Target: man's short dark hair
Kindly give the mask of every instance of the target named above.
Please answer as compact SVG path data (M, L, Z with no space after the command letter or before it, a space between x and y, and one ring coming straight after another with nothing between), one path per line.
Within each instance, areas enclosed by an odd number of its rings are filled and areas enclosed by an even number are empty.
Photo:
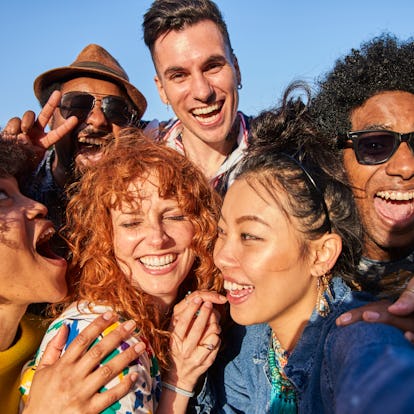
M218 7L212 0L155 0L145 14L143 24L144 39L145 43L150 50L152 55L155 42L159 37L172 31L177 31L181 30L186 26L190 26L204 20L209 20L215 23L218 27L223 37L231 52L232 48L226 24Z
M318 92L312 103L312 110L317 118L321 129L332 138L351 130L350 118L352 110L360 106L371 97L379 93L387 91L404 91L414 94L414 40L401 41L391 34L383 34L361 45L360 50L354 49L346 56L336 61L334 68L317 82Z

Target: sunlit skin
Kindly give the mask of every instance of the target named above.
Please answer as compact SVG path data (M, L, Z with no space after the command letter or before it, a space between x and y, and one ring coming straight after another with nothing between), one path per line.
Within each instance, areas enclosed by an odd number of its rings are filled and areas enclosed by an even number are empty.
M138 179L130 184L129 190L136 192L138 200L143 199L141 204L129 205L124 203L121 209L111 210L112 223L114 235L114 251L119 264L126 275L131 275L132 283L143 291L157 299L160 305L166 308L173 303L177 295L178 289L187 276L194 262L195 256L191 246L194 233L193 225L185 216L175 199L164 199L159 197L158 180L156 176L150 175L149 179L144 181Z
M153 54L157 75L155 79L162 101L171 106L177 116L182 122L184 129L182 138L187 156L195 162L199 156L199 164L204 164L203 158L206 153L210 158L212 149L216 152L216 156L220 163L231 150L234 145L237 134L237 130L228 138L236 119L239 98L237 86L241 79L237 60L225 42L217 26L209 20L204 20L194 25L186 27L179 31L172 31L158 38L155 43Z
M119 132L121 127L108 121L101 110L101 102L98 100L85 122L78 124L71 133L66 135L55 144L57 156L54 161L53 172L56 181L62 186L67 182L67 174L71 172L73 168L73 160L77 166L83 165L89 161L93 161L100 147L86 144L88 143L79 144L78 139L81 137L98 138L103 139L103 144L107 138L107 134L112 133L116 136ZM91 78L80 77L68 81L62 84L61 93L63 94L74 91L83 92L87 92L93 95L96 94L100 97L107 95L121 96L127 99L126 93L122 92L120 87L114 83L103 80ZM58 107L54 113L52 121L52 129L56 129L58 126L62 125L65 120L61 115Z
M231 186L225 197L218 226L218 239L215 246L214 259L224 278L231 315L236 322L243 325L266 323L270 325L285 349L291 349L296 342L304 325L311 315L316 303L317 295L317 283L311 259L315 253L309 241L309 253L305 255L303 247L304 242L303 233L298 231L296 219L288 217L281 208L260 185L254 185L254 190L245 179L238 179ZM287 207L287 194L281 188L278 197L281 204Z
M22 195L14 178L0 178L0 260L1 264L0 283L2 290L0 294L0 307L11 304L26 306L31 303L42 302L54 302L63 298L66 293L66 283L65 279L66 261L62 258L55 255L50 251L38 250L42 240L47 240L54 232L52 223L44 218L47 212L46 207L39 203Z
M364 255L374 260L395 260L403 257L412 250L414 243L414 155L406 143L402 143L394 155L385 163L377 165L362 165L357 162L353 149L344 149L344 164L351 183L365 232L364 247ZM414 132L414 95L406 92L398 91L389 91L375 95L353 111L350 118L353 131L372 129L385 129L403 133ZM379 192L411 194L410 200L387 201L379 196Z

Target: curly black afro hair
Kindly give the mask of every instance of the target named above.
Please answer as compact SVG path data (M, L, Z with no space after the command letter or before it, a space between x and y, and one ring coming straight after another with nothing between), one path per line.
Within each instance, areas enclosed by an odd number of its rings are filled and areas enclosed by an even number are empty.
M397 90L409 92L414 94L414 41L411 39L404 42L400 41L393 35L387 33L372 39L362 45L360 50L352 49L348 55L341 59L337 60L333 70L317 81L317 87L318 91L311 104L311 109L321 130L334 140L339 135L351 130L350 117L352 110L360 106L369 98L380 92Z
M2 137L2 133L0 130L0 178L15 177L20 183L35 168L36 162L35 155L29 146L20 143L16 140L7 140Z

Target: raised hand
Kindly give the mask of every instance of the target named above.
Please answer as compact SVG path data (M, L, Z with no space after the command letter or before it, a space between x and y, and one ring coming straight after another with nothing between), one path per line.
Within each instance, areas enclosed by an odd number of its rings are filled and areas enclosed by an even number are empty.
M55 110L59 105L61 97L60 91L54 91L45 105L40 112L37 120L34 111L26 111L21 118L15 117L10 119L1 133L5 139L15 139L26 144L31 145L39 160L42 158L46 150L60 140L64 136L70 132L77 125L78 121L75 116L70 117L60 126L47 133L45 130L50 121Z
M192 391L198 379L211 365L214 361L220 346L220 334L221 332L219 312L213 308L213 304L223 304L227 301L225 297L215 292L201 291L195 291L185 297L185 299L175 306L171 326L172 335L171 340L171 351L172 363L166 381L186 390Z

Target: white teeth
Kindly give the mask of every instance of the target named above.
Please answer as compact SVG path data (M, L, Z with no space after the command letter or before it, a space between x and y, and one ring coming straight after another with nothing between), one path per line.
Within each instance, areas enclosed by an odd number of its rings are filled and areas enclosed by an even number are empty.
M405 201L412 200L414 197L414 191L403 192L401 191L380 191L376 193L376 196L382 198L386 200L390 200Z
M234 282L228 281L229 280L224 280L224 289L227 290L233 291L236 290L252 290L255 288L251 285L240 285Z
M175 254L166 254L168 255L160 256L146 256L142 257L139 259L142 264L146 267L152 269L159 269L165 267L169 265L176 260L177 255Z
M192 112L194 116L201 115L207 115L220 109L220 106L217 102L216 104L206 107L194 109Z
M37 241L37 244L43 243L51 238L55 233L55 229L51 227L44 232L40 235Z
M105 144L106 142L107 141L99 138L80 137L78 139L79 142L94 145L101 146Z

